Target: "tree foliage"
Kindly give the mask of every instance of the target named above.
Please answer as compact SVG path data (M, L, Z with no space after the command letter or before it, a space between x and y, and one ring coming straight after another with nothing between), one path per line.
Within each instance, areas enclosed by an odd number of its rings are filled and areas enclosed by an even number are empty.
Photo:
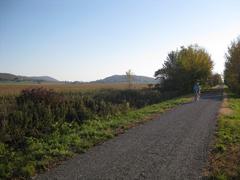
M228 49L228 51L226 54L226 58L224 76L225 84L228 85L228 86L232 91L237 93L240 94L240 37L239 39L233 42L232 43Z
M197 45L192 45L188 47L181 47L180 50L173 51L169 53L166 60L163 65L163 67L155 72L155 77L160 80L160 84L157 86L163 91L170 91L191 92L194 82L198 81L202 84L205 84L210 76L213 67L213 63L210 56L206 50L202 48Z
M215 74L212 74L208 82L208 83L211 87L222 84L223 83L221 75L217 73L213 73Z

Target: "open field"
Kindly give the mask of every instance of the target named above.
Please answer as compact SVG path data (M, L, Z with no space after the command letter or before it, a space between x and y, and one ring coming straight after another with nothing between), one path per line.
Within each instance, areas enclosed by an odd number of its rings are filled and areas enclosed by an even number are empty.
M66 84L62 83L54 84L50 83L36 84L17 84L11 83L7 84L3 83L1 84L0 82L0 95L18 95L23 89L30 88L36 88L43 87L49 89L53 89L54 91L61 92L70 92L87 91L91 91L103 89L126 89L128 88L128 84L124 83L114 84L92 83L74 84ZM131 87L134 89L139 89L146 88L149 86L146 84L135 84Z

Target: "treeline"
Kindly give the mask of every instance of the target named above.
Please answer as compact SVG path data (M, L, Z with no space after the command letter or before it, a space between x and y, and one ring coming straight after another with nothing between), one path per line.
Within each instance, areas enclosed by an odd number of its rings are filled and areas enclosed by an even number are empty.
M228 48L227 52L225 55L225 60L224 81L228 88L226 92L228 96L227 99L227 103L224 103L224 107L228 111L222 111L218 120L218 124L213 149L211 152L209 162L208 173L209 179L240 179L240 131L240 97L239 99L240 91L240 37L233 41Z
M228 46L228 51L226 54L226 58L224 76L225 83L230 89L230 90L237 94L240 94L240 38L236 39L238 40L233 41L229 47Z
M155 77L161 82L156 86L161 92L172 91L172 90L184 93L192 92L192 88L195 82L199 82L203 86L214 86L222 83L222 79L220 74L213 74L212 72L213 66L213 62L209 53L203 48L196 45L192 45L187 47L182 46L179 50L173 51L169 53L163 65L163 67L155 72Z

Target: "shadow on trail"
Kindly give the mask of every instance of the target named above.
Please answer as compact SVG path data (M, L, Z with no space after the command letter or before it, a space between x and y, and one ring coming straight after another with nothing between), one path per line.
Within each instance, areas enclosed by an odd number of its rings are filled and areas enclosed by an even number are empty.
M201 95L200 100L209 100L218 101L222 101L223 99L223 89L216 89L214 90L210 90L212 91L205 92Z

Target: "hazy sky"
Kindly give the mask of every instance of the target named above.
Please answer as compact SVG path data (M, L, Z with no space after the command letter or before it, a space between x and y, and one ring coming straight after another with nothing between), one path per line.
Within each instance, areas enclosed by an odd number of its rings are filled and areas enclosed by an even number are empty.
M161 67L169 51L178 49L182 45L186 46L197 43L201 46L206 48L208 52L212 55L215 65L214 71L222 73L224 66L224 54L229 44L240 35L240 0L0 0L0 72L7 72L22 75L47 75L52 76L60 80L82 80L86 81L98 79L115 74L124 74L128 69L132 69L135 74L140 75L153 76L154 72Z

